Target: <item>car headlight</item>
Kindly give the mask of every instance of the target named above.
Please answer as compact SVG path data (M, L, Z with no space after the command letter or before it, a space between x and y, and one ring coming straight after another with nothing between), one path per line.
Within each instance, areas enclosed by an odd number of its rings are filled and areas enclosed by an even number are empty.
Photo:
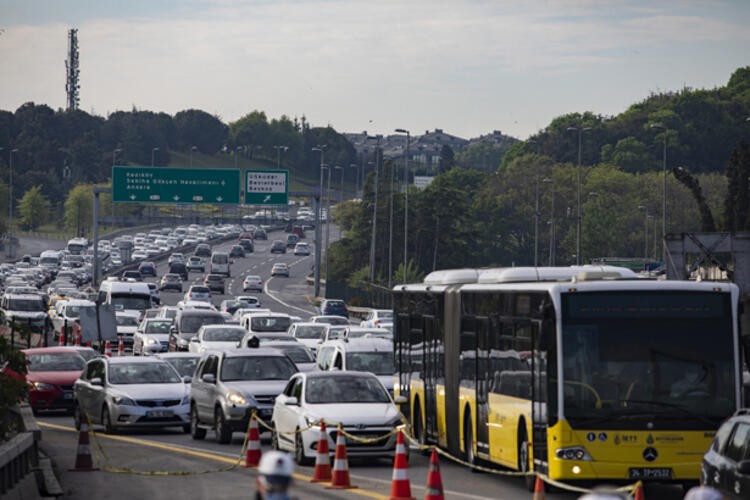
M159 343L158 342L156 339L152 338L148 338L147 337L146 344L150 345L154 345Z
M181 405L185 405L190 404L190 394L186 395L182 398Z
M585 448L578 446L573 447L560 448L555 450L556 457L560 459L567 460L592 461L592 457L590 456Z
M237 405L246 405L247 403L247 399L240 393L236 392L232 391L234 392L230 392L227 396L227 401L232 404Z
M320 418L314 415L305 415L304 418L307 426L320 425Z
M33 382L32 384L33 388L39 391L48 391L55 390L56 386L52 384L41 382Z
M400 415L396 415L385 423L386 426L391 427L395 427L400 425L403 423L403 419Z
M113 402L117 405L133 406L137 406L137 405L134 400L126 396L122 395L118 395L113 397Z

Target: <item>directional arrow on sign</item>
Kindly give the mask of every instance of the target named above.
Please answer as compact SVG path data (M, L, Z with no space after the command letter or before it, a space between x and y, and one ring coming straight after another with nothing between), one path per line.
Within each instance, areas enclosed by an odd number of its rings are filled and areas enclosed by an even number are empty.
M223 201L223 197L220 196L215 199L219 202Z
M271 195L266 195L263 201L265 203L270 201L271 199Z
M226 183L223 179L221 182L222 187L223 186L227 185L226 184Z
M131 200L135 200L137 198L135 194L131 194L130 197Z
M173 198L174 201L177 201L181 198L177 195L176 194Z

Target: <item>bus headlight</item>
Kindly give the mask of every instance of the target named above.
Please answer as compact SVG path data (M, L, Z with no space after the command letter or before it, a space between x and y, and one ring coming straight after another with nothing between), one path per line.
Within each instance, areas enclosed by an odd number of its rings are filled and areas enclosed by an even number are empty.
M570 447L555 449L555 454L557 458L564 460L592 461L593 460L585 448L578 446L574 447Z

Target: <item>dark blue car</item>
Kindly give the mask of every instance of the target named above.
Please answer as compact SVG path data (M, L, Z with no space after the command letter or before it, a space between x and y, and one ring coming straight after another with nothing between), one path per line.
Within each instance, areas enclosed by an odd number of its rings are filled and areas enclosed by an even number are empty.
M320 315L336 315L340 316L349 317L347 306L343 300L335 299L323 299L320 305Z

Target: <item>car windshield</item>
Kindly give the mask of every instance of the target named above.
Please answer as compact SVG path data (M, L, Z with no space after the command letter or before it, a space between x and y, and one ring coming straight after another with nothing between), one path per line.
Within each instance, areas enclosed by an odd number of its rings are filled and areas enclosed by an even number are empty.
M301 339L319 339L325 327L323 324L319 326L301 326L296 328L295 333L295 337Z
M66 316L69 318L78 318L80 315L80 310L82 306L68 306L66 309Z
M211 328L205 330L203 336L203 341L214 342L239 342L246 332L243 328Z
M112 294L111 303L115 310L137 310L144 311L151 307L151 299L150 295L136 296L130 294L122 295Z
M305 392L306 402L310 404L364 403L389 403L389 396L379 381L375 378L359 376L353 377L337 376L333 377L308 377Z
M138 323L138 318L132 316L116 315L116 322L117 326L138 326L139 322Z
M393 356L393 352L386 351L384 352L348 352L346 355L346 366L348 370L363 371L367 371L379 375L393 375L395 371Z
M193 294L197 293L202 294L209 294L210 292L209 288L204 286L194 286L190 288L190 293Z
M274 345L274 347L284 352L295 363L312 363L316 361L309 349L303 346L292 344L287 346Z
M172 321L162 320L157 321L147 321L145 328L145 333L160 334L164 334L169 333Z
M182 383L182 381L176 372L168 363L124 363L110 364L109 369L109 382L113 384L147 384L170 383Z
M43 302L40 298L19 298L15 299L10 299L7 309L14 311L35 312L40 311L44 311L44 307Z
M222 316L210 314L212 315L197 315L183 316L181 321L180 328L181 333L186 334L194 334L205 324L223 324Z
M188 376L193 376L194 372L199 360L199 357L178 357L166 359L178 372L181 377Z
M251 320L251 330L255 332L286 332L291 324L290 318L286 317L253 317Z
M259 356L252 357L230 357L225 359L221 371L221 380L226 381L253 380L288 380L296 371L294 365L286 357L276 356L263 357Z
M84 358L75 353L45 353L41 354L31 354L27 356L28 362L28 370L32 372L51 371L79 371L84 369L85 362Z
M327 337L328 340L332 340L345 337L346 329L345 327L330 327L329 330Z

